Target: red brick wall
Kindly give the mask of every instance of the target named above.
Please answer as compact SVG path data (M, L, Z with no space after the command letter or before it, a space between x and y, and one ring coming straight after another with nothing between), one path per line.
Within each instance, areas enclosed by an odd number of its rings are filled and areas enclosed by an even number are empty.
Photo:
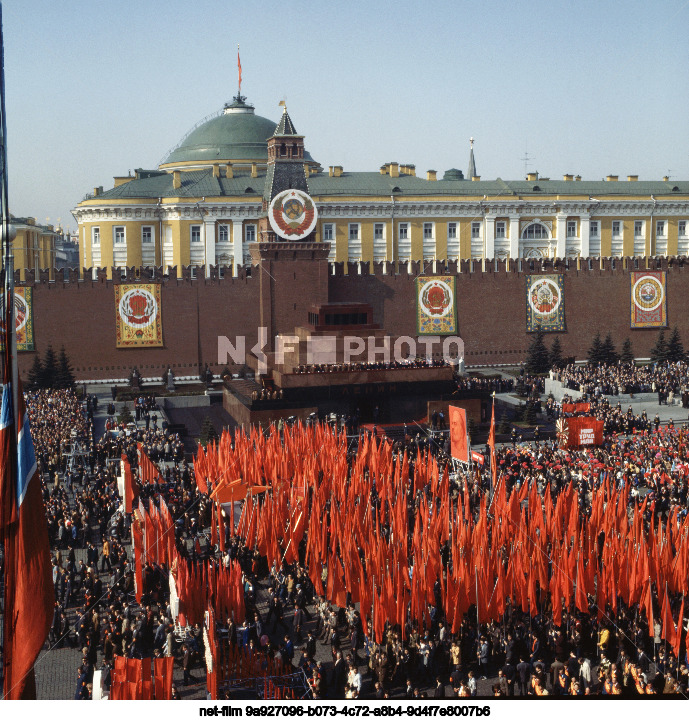
M416 335L414 279L419 272L418 264L413 264L412 273L384 274L378 264L374 274L358 274L354 263L345 276L341 265L335 266L335 274L328 275L327 263L297 258L283 261L271 260L262 271L254 266L253 277L202 280L179 279L165 280L162 291L163 348L121 349L115 348L115 307L112 281L49 283L44 278L33 286L35 343L41 357L50 343L57 352L64 344L78 379L124 378L137 366L143 377L160 376L171 365L177 376L196 374L207 363L217 373L217 336L247 336L247 351L256 341L263 300L263 315L272 325L271 336L305 324L311 304L326 302L367 302L373 307L373 320L393 336ZM470 264L464 261L456 282L459 335L464 339L466 365L518 363L523 360L532 337L525 332L525 274L536 273L524 261L522 273L501 263L497 273L489 263L488 272L470 272ZM582 269L545 266L543 272L564 272L566 331L560 337L564 354L584 359L594 334L610 332L618 349L629 336L636 357L647 357L657 338L658 330L630 330L630 270L622 270L620 261L617 269ZM685 345L689 348L689 314L685 313L689 294L689 267L659 265L667 269L668 321L670 328L677 325ZM19 353L20 372L25 377L35 353ZM456 264L450 264L446 272L439 262L437 273L456 273ZM548 334L545 342L549 347L555 334Z

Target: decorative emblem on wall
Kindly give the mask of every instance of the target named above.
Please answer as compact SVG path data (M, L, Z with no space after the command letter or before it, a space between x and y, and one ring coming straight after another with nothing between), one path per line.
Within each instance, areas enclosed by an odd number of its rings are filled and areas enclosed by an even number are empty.
M148 346L162 346L162 330L160 316L160 284L146 284L144 285L114 285L117 308L117 347Z
M32 302L33 292L32 288L26 287L14 287L14 313L17 351L34 351L33 323ZM0 329L4 330L5 307L4 298L0 293ZM1 343L0 349L5 350Z
M268 218L272 229L280 237L287 240L299 240L309 235L315 227L318 215L315 203L307 193L296 189L291 189L278 194L271 202L268 214Z
M428 278L416 278L417 302L417 330L420 335L427 334L451 334L456 332L454 277L450 276Z
M642 328L667 327L666 292L666 276L664 271L633 271L631 275L631 328Z
M561 273L557 275L532 275L526 276L527 321L526 326L527 332L532 332L539 329L548 332L565 330L564 299L564 277Z

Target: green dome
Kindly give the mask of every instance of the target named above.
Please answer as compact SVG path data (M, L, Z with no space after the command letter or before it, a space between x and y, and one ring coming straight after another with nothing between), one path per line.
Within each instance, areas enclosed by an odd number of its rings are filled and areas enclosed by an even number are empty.
M255 115L253 106L246 104L243 99L235 98L233 104L227 104L220 114L203 123L191 131L169 155L163 162L164 167L170 164L189 162L210 163L227 160L245 160L266 163L268 159L267 140L274 133L277 123L267 118ZM312 161L311 156L305 152L305 160Z

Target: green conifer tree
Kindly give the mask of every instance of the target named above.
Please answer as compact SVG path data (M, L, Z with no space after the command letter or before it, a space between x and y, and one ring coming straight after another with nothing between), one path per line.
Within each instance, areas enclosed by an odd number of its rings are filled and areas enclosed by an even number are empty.
M677 325L673 329L667 344L667 360L673 362L679 361L684 359L685 353Z
M616 364L619 358L619 354L617 352L610 332L608 333L605 338L601 346L601 354L603 362L611 365Z
M550 368L550 355L544 341L544 331L539 328L536 332L535 336L528 351L527 359L525 365L526 371L531 374L538 374L547 373Z
M633 363L634 359L634 356L631 342L629 338L626 338L622 346L622 349L620 355L620 361L625 364Z
M663 362L667 360L668 348L664 330L660 330L655 346L651 351L650 357L653 362Z
M55 384L56 388L69 389L74 388L75 382L74 374L69 359L63 346L58 357Z
M559 336L556 336L551 347L550 354L550 367L553 369L557 369L561 368L564 364L564 360L563 358L561 344Z
M33 364L28 374L27 381L27 389L34 390L41 388L43 380L43 366L37 352L34 357Z
M597 364L603 362L602 343L600 336L600 333L597 333L593 340L592 345L589 350L588 355L588 359L589 363L593 364Z
M205 448L209 442L218 440L218 435L209 416L206 416L202 424L199 440L199 443Z
M46 388L55 388L58 368L56 357L51 345L47 347L42 365L43 370L41 387Z

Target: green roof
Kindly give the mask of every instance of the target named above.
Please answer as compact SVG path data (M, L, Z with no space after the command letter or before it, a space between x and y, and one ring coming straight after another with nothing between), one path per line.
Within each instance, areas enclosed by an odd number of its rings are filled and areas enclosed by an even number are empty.
M265 172L254 179L249 173L236 173L234 178L213 177L211 168L185 172L180 173L181 188L173 188L173 174L166 172L130 181L96 196L98 200L117 199L146 199L164 197L204 197L261 195L265 182Z
M500 196L506 199L519 196L536 198L545 195L607 196L644 196L689 195L689 181L552 181L548 180L526 181L505 181L501 179L481 181L455 180L428 181L423 178L405 175L395 178L375 172L344 173L339 177L331 177L326 173L311 174L308 179L309 193L314 196L352 195L369 196L394 196L402 198L406 196ZM214 178L210 168L181 173L181 188L174 189L172 173L147 171L140 173L138 178L111 189L96 197L100 200L171 197L235 197L263 193L266 179L265 170L253 179L248 171L235 171L233 178Z
M285 121L284 114L279 124L267 118L255 115L253 106L236 99L234 103L226 105L224 110L214 117L202 123L191 131L165 159L162 164L189 162L201 162L208 163L225 160L252 160L258 162L268 162L267 141ZM305 160L312 161L311 156L305 152ZM288 117L290 130L295 130Z

